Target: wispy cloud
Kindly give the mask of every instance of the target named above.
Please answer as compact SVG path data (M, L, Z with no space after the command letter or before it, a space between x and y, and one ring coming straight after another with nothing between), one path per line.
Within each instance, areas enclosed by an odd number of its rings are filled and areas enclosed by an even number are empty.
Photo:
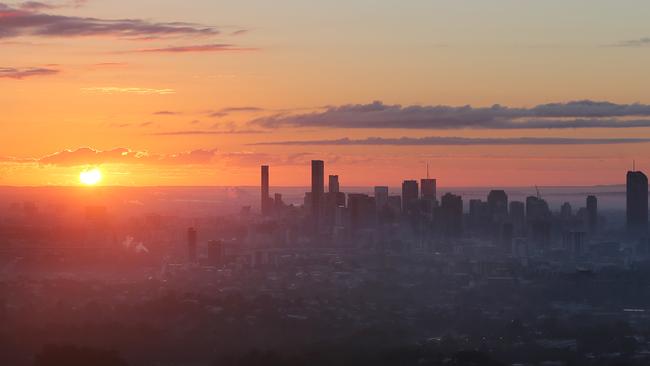
M194 53L217 52L231 52L254 51L258 49L242 47L230 44L205 44L203 45L197 45L179 46L155 48L146 48L129 51L125 51L122 53Z
M11 6L0 2L0 39L24 36L59 37L108 36L125 39L146 39L185 36L211 36L220 33L214 27L182 22L154 22L138 19L106 19L49 14L44 12L52 7L44 3L29 2L17 7ZM78 5L82 2L73 2Z
M22 68L4 67L0 67L0 78L22 79L30 77L39 76L53 75L59 73L61 70L50 68L42 68L38 67L30 68Z
M326 140L276 141L278 142L260 142L249 145L298 145L302 146L315 145L366 145L423 146L468 145L604 145L619 144L646 143L650 142L650 138L569 138L547 137L485 138L447 137L432 136L416 138L409 137L393 138L370 137L363 139L354 139L346 138Z
M499 105L489 107L455 106L438 105L434 106L420 105L403 106L399 105L387 105L378 101L368 104L346 105L326 108L322 110L308 113L281 113L254 119L249 123L269 128L276 128L284 126L297 127L368 128L417 129L556 129L579 128L621 128L650 127L650 104L621 104L584 100L564 103L544 104L529 108L515 108Z
M217 149L199 149L185 152L170 154L160 154L150 153L146 151L138 151L125 148L117 148L109 150L98 150L87 147L83 147L77 149L60 151L43 157L37 160L39 164L43 165L64 166L76 166L110 164L145 164L168 165L193 165L206 164L212 162L217 155Z
M78 8L83 6L89 1L85 0L71 0L71 1L55 3L34 1L28 1L22 2L17 4L16 7L22 10L35 11L50 10L54 9L67 8Z
M219 131L211 130L190 130L172 131L151 133L150 135L163 136L176 136L199 135L221 135L244 134L260 134L267 133L267 131L257 130L247 129L249 130L217 130Z
M230 33L231 36L236 36L243 35L249 32L249 30L245 29L239 29L241 30L237 30Z
M180 114L179 112L166 110L160 110L162 111L157 111L152 114L156 115L176 115Z
M145 95L150 94L156 94L161 95L174 94L176 90L167 88L163 89L144 88L136 87L89 87L80 89L87 92L93 92L111 94L125 93Z
M218 112L227 113L248 112L257 112L262 111L265 109L264 108L252 106L242 106L240 107L229 107L223 108Z
M646 47L650 46L650 37L644 37L642 38L630 40L626 40L612 45L610 46L619 47Z

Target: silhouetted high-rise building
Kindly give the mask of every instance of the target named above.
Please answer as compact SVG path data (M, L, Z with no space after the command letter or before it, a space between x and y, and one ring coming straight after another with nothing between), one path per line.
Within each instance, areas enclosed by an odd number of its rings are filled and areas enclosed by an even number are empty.
M572 216L572 207L570 203L568 202L564 202L561 207L560 211L560 215L563 220L567 220L571 218Z
M274 196L274 209L276 212L280 212L285 206L284 202L283 201L282 194L278 193L275 193Z
M598 208L597 197L593 195L589 195L586 200L587 220L587 226L589 233L593 233L597 231L598 221Z
M511 201L509 205L509 216L511 221L513 225L513 236L523 236L525 228L525 206L524 202L518 201Z
M415 210L417 207L417 203L419 196L418 182L415 180L405 180L402 184L402 209L403 213L408 213Z
M269 166L265 165L261 165L261 211L263 215L267 215L271 212L271 208L269 192Z
M487 200L490 217L492 220L499 219L501 220L508 216L508 196L504 190L491 190L488 195Z
M207 245L207 250L208 262L213 265L218 265L223 263L224 257L224 253L223 242L220 240L210 240Z
M328 190L329 193L336 193L340 192L339 182L339 178L338 175L329 175L329 179Z
M447 193L441 197L440 214L440 222L443 235L448 238L459 238L462 234L462 227L463 207L462 196L456 195L449 193Z
M526 220L530 222L530 221L542 219L548 219L550 215L550 211L547 202L544 200L535 196L528 196L526 199Z
M361 229L370 227L374 224L376 216L375 199L365 194L356 193L348 194L348 206L350 217L350 225L353 232Z
M490 219L488 206L487 203L479 199L470 199L469 204L469 220L468 225L473 232L483 234L487 231L488 224Z
M188 261L194 264L197 260L197 232L194 228L190 227L187 231L187 241L188 257Z
M402 208L402 197L398 195L392 195L388 197L387 204L386 206L396 215L399 214Z
M424 179L421 179L420 184L422 185L420 186L421 192L421 197L426 200L430 200L435 201L437 197L436 196L436 179L433 179L428 178Z
M383 209L385 205L386 206L388 202L389 188L386 186L375 186L374 189L374 194L377 211Z
M339 179L338 175L329 175L329 180L328 191L325 195L325 220L327 224L331 226L335 225L336 213L338 206L345 206L346 194L340 191Z
M626 208L626 219L628 232L635 234L645 235L647 233L648 223L648 180L646 175L640 171L627 171Z
M311 213L313 222L316 229L318 229L323 208L322 206L324 199L324 162L321 160L312 160L311 165L311 176L312 180L311 183Z
M528 196L526 199L526 211L527 233L530 240L537 250L544 251L550 246L551 221L551 214L547 202L539 197L533 196Z

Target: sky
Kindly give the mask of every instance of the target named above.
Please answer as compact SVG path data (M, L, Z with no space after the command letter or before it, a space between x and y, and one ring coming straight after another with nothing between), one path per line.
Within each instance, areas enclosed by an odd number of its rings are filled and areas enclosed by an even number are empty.
M80 172L94 168L102 170L102 185L257 185L261 163L271 165L271 185L308 186L310 159L324 159L327 174L339 174L343 186L399 185L402 180L424 178L427 165L440 186L483 186L582 185L621 184L634 159L637 169L650 170L650 22L650 1L409 0L296 1L142 0L69 0L0 2L0 185L78 185Z

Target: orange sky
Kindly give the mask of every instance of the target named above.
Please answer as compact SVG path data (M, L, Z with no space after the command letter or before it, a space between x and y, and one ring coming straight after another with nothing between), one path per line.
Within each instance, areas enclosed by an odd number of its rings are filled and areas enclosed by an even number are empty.
M539 4L500 0L490 5L451 1L419 1L400 4L387 0L368 2L304 2L281 0L272 5L262 1L195 1L191 7L180 1L99 2L91 1L52 1L46 4L0 3L0 125L0 185L77 185L80 171L96 165L102 170L104 185L256 185L260 163L272 165L272 185L306 185L309 181L309 159L324 159L327 173L341 174L342 185L397 185L403 180L423 177L427 161L442 186L588 185L621 183L634 158L641 169L650 169L650 122L647 64L650 60L650 3L637 1L607 2L550 1ZM441 136L434 144L416 139ZM464 137L461 145L447 137ZM372 137L382 138L369 145L365 139ZM405 136L412 140L389 141ZM346 143L331 142L347 137Z

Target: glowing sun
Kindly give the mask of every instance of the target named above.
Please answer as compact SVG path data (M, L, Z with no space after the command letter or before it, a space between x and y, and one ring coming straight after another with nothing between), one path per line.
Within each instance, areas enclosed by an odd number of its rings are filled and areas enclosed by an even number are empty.
M81 172L79 178L81 183L85 185L94 185L101 181L102 177L101 171L97 168L93 168L91 169L85 170Z

